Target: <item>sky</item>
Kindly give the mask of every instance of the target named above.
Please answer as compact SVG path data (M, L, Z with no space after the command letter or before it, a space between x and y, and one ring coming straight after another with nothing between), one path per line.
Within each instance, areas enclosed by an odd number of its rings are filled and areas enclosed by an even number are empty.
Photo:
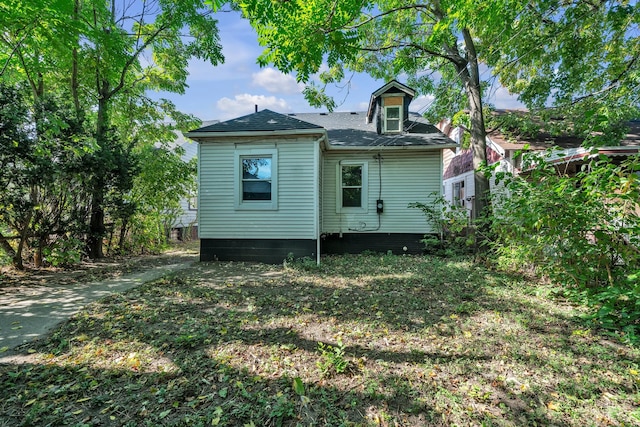
M167 98L175 103L179 111L191 114L203 120L226 120L253 113L256 104L260 110L267 109L281 113L297 113L326 111L326 109L315 109L308 104L302 93L303 86L297 83L294 76L286 75L271 67L260 68L255 61L263 49L257 42L257 35L248 22L240 17L239 12L221 11L217 17L219 24L219 33L225 59L224 64L214 66L201 60L191 60L189 64L188 88L182 95L160 92L149 95L153 98ZM331 87L328 92L333 95L338 105L335 111L362 111L367 109L371 93L385 84L383 80L376 80L365 74L355 74L348 87ZM493 87L487 100L499 108L518 108L523 106L502 87ZM428 96L417 96L410 106L411 111L423 111L433 100ZM405 82L399 77L399 82Z

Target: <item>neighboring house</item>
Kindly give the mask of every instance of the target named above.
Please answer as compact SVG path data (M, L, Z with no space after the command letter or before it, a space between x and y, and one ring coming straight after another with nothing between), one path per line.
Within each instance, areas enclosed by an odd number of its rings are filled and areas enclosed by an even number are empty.
M191 196L180 200L180 205L182 212L173 223L171 237L174 239L182 240L186 238L191 239L197 238L198 232L198 221L197 190ZM171 146L175 147L179 147L185 151L182 157L183 161L187 162L197 156L198 149L197 144L192 141L187 139L180 131L176 131L176 138ZM203 126L207 126L218 122L216 119L202 122Z
M409 203L427 201L431 193L441 191L443 150L457 147L454 142L417 115L409 113L409 104L415 95L413 90L393 80L372 94L369 111L358 113L311 113L283 115L267 110L191 131L186 136L199 142L199 236L201 240L200 260L259 261L277 263L289 256L319 258L320 253L349 253L367 250L400 253L419 253L423 246L420 240L433 229L420 210L408 208Z
M491 165L498 163L496 171L508 172L515 175L519 175L527 172L522 170L522 158L521 153L525 151L536 151L543 152L555 147L560 148L544 157L545 161L553 163L562 174L574 174L579 171L580 167L591 154L593 149L582 147L583 139L578 137L570 136L553 137L549 134L541 133L535 138L522 138L514 139L505 137L499 130L494 130L487 135L487 162ZM445 150L444 159L443 190L444 198L453 205L464 206L469 210L469 214L473 217L472 207L475 194L473 161L471 149L458 149L454 151ZM632 121L628 123L629 131L625 138L617 146L610 146L598 147L597 154L605 154L611 157L623 157L638 154L640 147L640 121ZM459 143L462 135L461 128L451 127L448 121L444 120L436 126ZM491 178L490 183L491 192L496 193L504 188L495 184L495 180ZM499 114L506 113L500 109Z

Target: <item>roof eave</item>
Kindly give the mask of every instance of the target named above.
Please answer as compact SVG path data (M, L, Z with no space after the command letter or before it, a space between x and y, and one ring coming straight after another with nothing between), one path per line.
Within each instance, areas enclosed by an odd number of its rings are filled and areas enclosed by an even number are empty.
M386 151L393 150L429 151L435 151L445 149L450 149L458 147L458 144L454 143L450 144L428 145L390 145L368 146L348 146L327 144L326 148L329 151L359 151L382 150Z
M222 131L212 132L189 132L185 134L185 136L198 142L204 142L200 139L212 140L213 139L221 139L233 137L245 137L268 136L284 136L307 135L320 135L318 136L326 135L326 130L322 128L316 128L314 129L304 129L282 130L264 131L266 130L256 131L246 131L226 132Z
M403 92L409 95L413 98L416 95L416 91L409 87L401 83L394 79L383 86L377 90L372 94L373 97L377 97L384 93L389 89L394 86L399 89Z
M554 164L563 163L567 163L582 160L586 157L591 158L596 155L602 154L609 156L632 156L640 153L640 146L606 146L602 147L595 147L590 148L578 147L574 149L562 150L558 150L549 157L545 159L546 162Z

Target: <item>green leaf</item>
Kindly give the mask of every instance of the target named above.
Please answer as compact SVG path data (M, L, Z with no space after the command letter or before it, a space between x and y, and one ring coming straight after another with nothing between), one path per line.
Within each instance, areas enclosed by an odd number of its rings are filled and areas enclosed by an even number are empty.
M305 394L305 389L304 385L302 381L299 377L295 377L293 381L293 390L300 396L304 396Z

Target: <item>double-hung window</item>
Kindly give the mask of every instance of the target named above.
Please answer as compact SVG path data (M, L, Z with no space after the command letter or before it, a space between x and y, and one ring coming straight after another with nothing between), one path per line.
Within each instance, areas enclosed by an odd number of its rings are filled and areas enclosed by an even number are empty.
M197 194L195 195L191 194L188 199L188 210L193 211L197 211L198 209L198 199Z
M401 106L385 106L384 111L384 131L387 133L398 133L402 131L402 111Z
M367 176L368 170L366 162L347 161L343 161L338 164L337 177L338 186L337 191L337 212L366 212L367 208Z
M273 149L260 150L254 149L248 150L240 150L236 151L235 172L235 203L236 209L255 210L273 210L277 209L277 151Z
M452 184L453 206L464 206L465 202L465 192L464 181L460 181Z

